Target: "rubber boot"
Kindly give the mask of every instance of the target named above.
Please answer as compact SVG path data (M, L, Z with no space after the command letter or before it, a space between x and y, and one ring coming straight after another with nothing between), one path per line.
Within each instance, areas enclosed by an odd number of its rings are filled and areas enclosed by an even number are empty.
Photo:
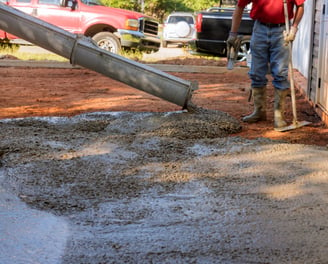
M252 88L252 93L254 104L254 109L253 113L247 116L246 116L242 119L244 122L253 123L260 121L265 121L266 119L266 87L261 87L259 88Z
M276 128L280 128L286 126L287 126L284 115L285 107L285 101L286 97L289 93L289 89L283 90L275 89L274 96L274 127Z

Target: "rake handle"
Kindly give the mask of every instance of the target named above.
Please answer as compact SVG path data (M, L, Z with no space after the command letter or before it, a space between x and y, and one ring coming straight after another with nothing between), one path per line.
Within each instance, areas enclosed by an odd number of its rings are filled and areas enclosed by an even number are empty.
M293 122L295 124L298 122L297 119L296 100L294 82L293 66L292 59L292 43L290 42L288 43L289 53L289 62L288 66L289 70L290 80L291 98L292 102ZM284 12L286 29L286 33L289 34L290 30L289 25L289 19L288 12L287 1L285 0L283 0L284 8Z

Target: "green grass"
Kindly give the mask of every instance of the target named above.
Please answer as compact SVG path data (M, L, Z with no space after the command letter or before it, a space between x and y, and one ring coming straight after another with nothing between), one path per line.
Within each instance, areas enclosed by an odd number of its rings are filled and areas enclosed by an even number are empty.
M69 60L53 53L33 53L23 52L19 51L19 45L13 44L4 43L0 43L0 58L2 54L3 55L9 55L14 57L20 60L25 60L25 61L29 60L42 61L56 61L65 62ZM139 50L122 50L121 55L122 56L129 59L137 61L141 61L143 57L143 52ZM201 59L216 60L220 60L221 58L209 55L190 55L191 58L198 59L203 58ZM188 49L185 47L181 48L184 49ZM149 61L152 62L154 61Z
M68 61L67 59L61 56L51 53L36 53L20 52L19 49L19 45L15 44L1 43L0 46L0 55L9 55L14 57L20 60L38 60L38 61L42 60L57 61Z
M33 53L23 52L19 51L19 45L6 43L0 43L0 55L9 55L15 57L20 60L33 60L40 61L44 60L53 61L58 61L62 62L64 61L68 61L68 59L53 53ZM143 54L141 51L137 50L122 50L121 55L132 60L141 60Z
M143 52L139 50L123 50L125 49L122 50L120 55L126 58L133 60L141 60L143 56Z
M64 62L69 60L65 58L55 54L36 54L21 52L17 52L12 55L21 60L33 60L40 61L44 60L53 61L57 61Z
M4 51L5 52L15 52L19 49L19 45L7 43L8 42L0 42L0 51L2 55Z

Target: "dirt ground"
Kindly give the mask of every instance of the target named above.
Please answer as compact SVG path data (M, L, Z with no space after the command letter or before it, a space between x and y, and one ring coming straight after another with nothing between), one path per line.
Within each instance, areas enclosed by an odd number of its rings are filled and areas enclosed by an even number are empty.
M241 117L252 110L252 105L247 102L249 81L246 74L235 71L219 73L171 73L176 76L199 82L199 89L194 93L193 101L201 110L194 113L187 113L179 107L85 69L56 69L14 68L2 67L0 71L1 78L0 91L0 263L202 263L246 264L251 263L327 263L328 255L327 225L328 201L328 132L305 99L298 93L299 119L311 121L312 125L284 133L274 132L272 128L272 96L268 97L268 121L250 125L240 122ZM195 64L214 63L202 60L177 59L169 62ZM291 121L291 115L289 110L286 117Z
M34 116L72 116L83 113L101 111L138 111L163 112L180 110L182 108L165 101L86 69L58 69L36 68L0 68L1 82L0 87L2 95L0 99L0 118L12 118ZM192 101L200 107L227 112L239 120L244 116L252 112L253 106L248 100L249 80L246 67L244 72L202 73L169 73L184 79L199 82L199 89L194 93ZM242 123L242 131L236 135L250 138L267 137L265 138L284 140L290 143L296 143L326 146L328 141L328 130L321 121L308 101L298 92L297 97L298 121L306 120L313 123L309 126L283 133L275 132L273 128L273 87L268 85L268 121L255 124ZM177 58L176 59L162 60L155 62L177 65L225 66L225 61L203 59ZM286 108L286 117L288 121L292 122L292 113L289 99Z

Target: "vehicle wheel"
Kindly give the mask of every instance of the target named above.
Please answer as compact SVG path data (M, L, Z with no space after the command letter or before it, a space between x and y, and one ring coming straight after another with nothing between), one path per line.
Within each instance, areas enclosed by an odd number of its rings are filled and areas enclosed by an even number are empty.
M240 48L238 52L238 55L237 60L241 62L244 61L246 61L247 55L250 54L250 43L251 37L249 36L244 36L242 40Z
M92 40L93 39L99 47L106 50L116 54L119 54L121 50L121 45L119 40L113 33L107 32L100 32L93 36Z
M183 21L181 21L176 24L176 33L178 36L179 37L183 38L188 36L190 34L191 30L190 26L187 22Z
M162 43L162 47L165 48L167 47L167 41L164 41L163 39Z

